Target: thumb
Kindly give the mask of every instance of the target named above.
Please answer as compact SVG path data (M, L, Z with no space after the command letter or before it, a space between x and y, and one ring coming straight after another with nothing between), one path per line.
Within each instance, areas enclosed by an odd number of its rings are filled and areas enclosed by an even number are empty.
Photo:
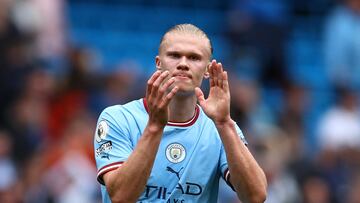
M199 87L196 87L195 90L195 94L197 98L197 99L199 102L200 106L203 106L203 104L205 101L204 95L202 91Z

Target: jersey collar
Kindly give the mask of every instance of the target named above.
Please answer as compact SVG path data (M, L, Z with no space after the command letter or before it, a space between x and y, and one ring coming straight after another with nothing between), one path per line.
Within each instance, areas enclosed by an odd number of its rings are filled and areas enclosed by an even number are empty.
M196 105L195 110L195 112L193 116L190 120L184 122L180 122L168 121L167 125L170 126L184 127L188 127L194 124L198 118L200 113L200 110L198 105ZM145 98L143 98L143 104L146 111L149 112L148 105L147 107L147 102Z

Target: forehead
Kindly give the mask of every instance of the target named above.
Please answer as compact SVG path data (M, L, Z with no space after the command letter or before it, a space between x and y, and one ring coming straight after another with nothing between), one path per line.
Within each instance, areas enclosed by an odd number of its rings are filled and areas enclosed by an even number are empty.
M165 36L160 48L160 51L164 52L171 51L183 51L190 52L188 51L194 52L201 55L210 56L211 53L209 40L205 37L190 33L180 33L175 32L171 33L167 33Z

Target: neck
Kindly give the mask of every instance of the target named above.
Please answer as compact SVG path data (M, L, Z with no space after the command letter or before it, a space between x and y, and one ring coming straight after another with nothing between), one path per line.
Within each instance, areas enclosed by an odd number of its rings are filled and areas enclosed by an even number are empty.
M176 95L172 100L169 105L170 110L169 119L170 121L175 122L185 122L189 120L194 116L195 112L196 102L197 100L195 94L191 95Z

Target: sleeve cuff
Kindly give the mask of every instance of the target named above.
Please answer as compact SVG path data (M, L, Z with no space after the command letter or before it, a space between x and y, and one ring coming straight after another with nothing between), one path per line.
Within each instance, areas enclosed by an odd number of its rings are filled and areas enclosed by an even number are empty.
M233 191L235 191L234 187L233 186L230 181L230 173L228 168L226 168L223 175L223 179L224 179L228 186L230 186Z
M108 172L116 169L120 167L123 163L124 162L115 162L110 164L109 164L105 166L104 166L98 170L97 176L97 180L100 184L105 185L104 181L103 180L103 175Z

